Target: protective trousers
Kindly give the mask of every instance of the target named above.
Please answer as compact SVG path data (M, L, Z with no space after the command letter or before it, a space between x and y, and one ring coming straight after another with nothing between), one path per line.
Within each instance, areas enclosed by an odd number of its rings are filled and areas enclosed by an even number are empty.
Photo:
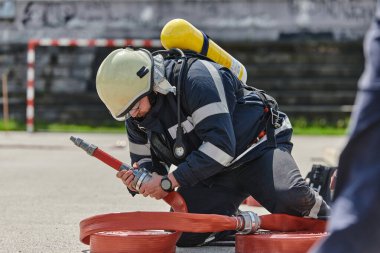
M215 176L215 182L210 186L200 183L191 187L181 187L177 190L184 198L188 206L189 212L211 214L234 215L238 212L238 208L242 201L250 195L256 199L263 206L272 213L284 213L299 216L319 217L324 218L329 210L328 206L317 193L308 186L302 177L296 163L287 149L279 147L270 150L257 159L247 163L231 171L225 172ZM226 236L234 233L234 231L227 231L220 233L184 233L177 243L177 246L184 247L189 247L203 244L215 240L219 240Z

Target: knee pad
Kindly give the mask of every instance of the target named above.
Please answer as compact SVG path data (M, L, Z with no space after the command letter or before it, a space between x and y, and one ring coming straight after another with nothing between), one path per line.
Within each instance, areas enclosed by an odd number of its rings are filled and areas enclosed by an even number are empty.
M278 200L276 204L274 212L279 213L285 213L298 216L307 216L310 212L315 203L316 196L311 188L306 185L303 186L295 187L282 192L277 196Z

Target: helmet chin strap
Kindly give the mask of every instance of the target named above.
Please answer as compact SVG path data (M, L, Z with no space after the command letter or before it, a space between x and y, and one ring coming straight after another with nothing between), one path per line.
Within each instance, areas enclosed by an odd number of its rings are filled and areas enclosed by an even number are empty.
M154 63L154 72L153 76L154 78L153 82L154 82L153 86L153 90L158 93L165 95L171 92L175 94L176 94L176 87L171 85L167 80L165 77L165 72L164 59L162 55L158 54L153 57Z

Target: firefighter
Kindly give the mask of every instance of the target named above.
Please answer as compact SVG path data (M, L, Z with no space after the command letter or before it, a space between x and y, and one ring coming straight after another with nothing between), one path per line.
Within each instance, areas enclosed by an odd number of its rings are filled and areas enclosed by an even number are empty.
M114 118L125 122L128 136L131 161L135 167L144 167L154 173L152 179L141 186L139 193L143 195L161 199L176 188L186 201L190 213L235 215L240 204L249 196L253 197L272 213L282 213L304 217L324 218L328 215L329 207L319 194L310 188L304 181L296 164L291 155L292 145L291 140L292 128L287 115L279 111L276 101L264 92L245 85L228 69L213 62L207 58L192 54L184 54L181 50L175 49L151 53L144 49L125 48L115 50L107 56L98 69L96 84L98 94ZM221 233L184 233L177 243L178 246L191 246L202 245L213 240L218 240L234 232L226 231ZM134 195L131 183L133 176L130 171L121 171L116 174ZM171 171L167 168L174 164L177 168Z
M376 15L364 40L365 64L365 69L359 81L354 110L351 116L349 139L341 154L339 161L337 181L331 217L328 226L330 236L320 245L314 248L311 252L316 253L326 253L330 252L339 253L347 252L356 253L362 252L371 253L380 252L380 175L379 145L380 141L380 57L380 0L378 0Z

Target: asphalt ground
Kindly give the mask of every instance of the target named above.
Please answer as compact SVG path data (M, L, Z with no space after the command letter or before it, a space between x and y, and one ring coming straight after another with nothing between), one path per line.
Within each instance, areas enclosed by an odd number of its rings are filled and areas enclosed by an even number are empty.
M0 252L89 252L89 246L82 244L79 240L79 222L88 217L99 214L119 212L142 211L168 211L169 207L165 202L139 196L132 198L122 183L115 176L115 171L75 146L69 139L72 134L98 146L124 162L129 162L126 134L104 134L36 133L30 134L22 132L0 132ZM314 163L324 163L335 164L338 155L345 142L345 137L322 137L296 136L292 139L295 145L293 155L299 166L304 177ZM208 246L209 247L177 248L177 253L192 253L235 252L234 247ZM261 214L267 213L265 209L243 205L240 209L247 210L253 210Z

